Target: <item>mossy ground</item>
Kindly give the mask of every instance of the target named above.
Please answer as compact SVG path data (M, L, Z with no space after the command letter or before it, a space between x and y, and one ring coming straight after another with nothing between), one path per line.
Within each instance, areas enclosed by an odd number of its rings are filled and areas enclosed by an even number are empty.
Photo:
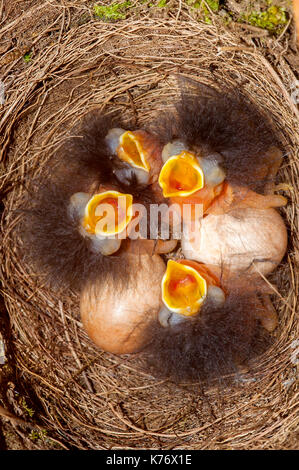
M265 30L274 35L279 35L288 23L291 4L290 0L283 1L279 0L265 0L255 1L249 0L235 1L229 0L225 1L217 0L182 0L180 7L187 10L200 21L203 21L209 24L213 22L213 15L221 17L226 24L232 21L248 24ZM105 21L120 21L136 14L142 16L148 14L155 14L154 10L163 10L170 15L176 10L179 2L176 0L136 0L114 1L105 0L97 2L93 4L93 10L95 17Z

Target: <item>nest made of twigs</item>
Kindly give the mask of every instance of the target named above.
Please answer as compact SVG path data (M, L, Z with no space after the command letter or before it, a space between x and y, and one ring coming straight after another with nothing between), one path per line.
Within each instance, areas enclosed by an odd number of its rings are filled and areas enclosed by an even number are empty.
M5 300L11 323L14 359L22 381L38 410L39 421L48 434L68 447L83 449L137 449L144 448L227 449L288 448L296 426L296 342L298 327L296 316L296 300L298 292L298 233L296 207L298 200L298 111L290 96L294 80L293 74L280 56L272 67L273 56L266 57L251 47L245 47L237 36L216 26L190 22L148 20L143 22L123 22L119 25L96 22L74 28L60 37L58 44L45 46L36 60L15 77L9 88L5 104L1 109L3 164L1 182L5 207L2 223L2 248L1 273ZM281 181L289 183L289 189L285 194L290 202L282 211L289 231L289 251L278 271L279 285L273 288L275 304L279 317L279 327L274 334L274 343L268 351L250 364L248 368L229 389L210 389L203 395L198 386L176 385L167 381L158 381L144 369L142 354L119 357L97 349L88 338L80 323L78 297L71 292L62 295L46 288L37 274L20 262L21 244L15 228L19 221L14 211L30 179L43 173L48 161L68 134L69 129L85 114L95 108L121 112L129 124L146 125L178 96L177 76L184 76L221 89L222 84L237 87L271 117L283 141L287 154L279 173Z

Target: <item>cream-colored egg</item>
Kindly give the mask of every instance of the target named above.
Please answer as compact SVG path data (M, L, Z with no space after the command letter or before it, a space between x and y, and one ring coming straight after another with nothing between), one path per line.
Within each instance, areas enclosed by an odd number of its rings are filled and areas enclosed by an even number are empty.
M124 354L136 352L145 347L148 337L144 335L150 323L157 318L162 305L161 296L161 281L166 268L161 256L144 254L139 255L127 254L127 261L131 274L127 282L119 289L117 284L110 280L100 283L96 281L87 285L82 292L80 306L82 323L87 333L97 346L106 351L118 354Z
M220 266L234 272L245 272L249 273L260 272L264 275L274 270L283 258L287 247L287 233L285 225L279 213L274 209L260 210L251 208L247 208L220 215L209 215L200 220L198 229L192 233L190 227L186 226L182 241L182 251L186 258L195 260L206 264Z

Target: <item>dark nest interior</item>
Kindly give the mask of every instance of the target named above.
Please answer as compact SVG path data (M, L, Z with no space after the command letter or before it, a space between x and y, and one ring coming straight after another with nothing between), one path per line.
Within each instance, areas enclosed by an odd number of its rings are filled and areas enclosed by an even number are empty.
M274 54L272 58L244 45L237 36L217 26L190 22L149 20L141 22L133 21L119 24L95 23L79 26L63 35L57 43L48 45L40 51L39 60L28 66L10 82L5 105L1 110L1 135L3 155L0 184L4 207L1 228L1 270L2 292L10 320L11 342L9 353L13 358L18 378L28 397L28 404L36 411L31 421L47 434L47 448L108 449L267 449L288 448L288 440L294 437L298 415L298 387L296 383L296 369L298 365L298 320L296 316L298 287L298 216L297 212L299 164L298 110L290 95L295 78L287 63ZM22 245L16 229L20 221L16 210L31 178L44 174L49 160L55 153L74 124L85 114L94 109L120 112L128 125L146 126L172 103L179 94L178 77L186 77L221 89L224 84L238 88L269 116L280 135L286 152L279 174L289 204L280 211L288 227L289 243L288 251L276 274L272 297L279 317L279 327L274 331L272 344L265 353L254 359L228 386L203 389L197 384L176 384L166 380L158 380L147 372L143 353L121 356L106 353L95 347L82 328L79 313L79 300L75 293L47 289L39 275L21 261Z

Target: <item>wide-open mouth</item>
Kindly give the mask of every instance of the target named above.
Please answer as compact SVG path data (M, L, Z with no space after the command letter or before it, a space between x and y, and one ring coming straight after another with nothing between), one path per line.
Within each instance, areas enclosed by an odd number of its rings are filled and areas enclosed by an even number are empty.
M133 202L133 197L129 194L125 194L115 191L107 191L95 195L90 199L85 208L85 214L83 222L83 226L88 233L106 237L116 235L122 233L128 226L133 216L132 206Z
M117 154L119 158L134 167L149 172L150 170L150 166L148 161L146 157L146 153L143 144L143 140L142 136L130 131L125 131L120 137L119 141L119 145L117 149Z
M188 196L198 191L204 187L204 174L194 154L183 150L180 154L169 158L162 167L159 177L159 184L163 191L164 197L178 197L176 196L184 197Z
M170 311L187 316L195 315L199 310L201 305L206 297L207 293L207 282L199 273L195 268L184 264L184 260L176 261L168 260L166 272L162 280L162 298L163 302Z

